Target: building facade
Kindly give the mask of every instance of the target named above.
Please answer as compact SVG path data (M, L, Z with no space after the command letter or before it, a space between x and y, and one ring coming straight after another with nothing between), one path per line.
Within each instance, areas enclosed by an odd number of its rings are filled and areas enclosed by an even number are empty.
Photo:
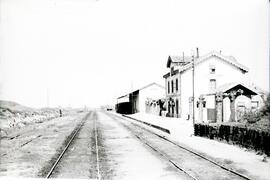
M168 116L175 117L179 117L183 119L189 120L193 119L193 113L195 121L216 121L218 113L217 106L218 94L220 94L221 87L227 84L234 82L239 82L238 84L241 84L241 88L246 90L245 95L249 96L251 97L259 94L254 90L246 86L248 79L247 72L248 74L248 68L241 64L232 56L226 56L218 52L213 51L203 56L199 56L198 53L193 62L192 57L178 56L169 56L167 62L168 73L163 76L165 80L166 95ZM237 91L236 87L240 87L236 84L235 86L223 91L224 99L225 97L224 93L229 93L226 91ZM193 85L194 87L194 101L193 98ZM225 113L221 112L222 116Z
M165 89L163 86L156 83L152 83L145 86L143 87L127 94L119 97L117 99L117 103L116 108L121 106L121 108L125 110L125 114L131 114L139 112L150 113L154 113L158 112L156 104L152 104L151 102L158 101L158 99L162 99L163 97L165 100L165 92L164 94ZM148 102L149 103L154 106L149 106ZM117 112L121 113L121 110ZM149 100L151 100L151 101L150 103Z

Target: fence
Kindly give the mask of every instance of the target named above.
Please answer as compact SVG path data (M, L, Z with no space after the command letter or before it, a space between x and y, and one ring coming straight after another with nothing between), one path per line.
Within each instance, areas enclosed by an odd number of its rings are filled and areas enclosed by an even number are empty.
M270 153L270 132L267 132L255 129L250 129L250 128L234 126L226 125L221 125L213 124L215 125L203 124L195 124L194 131L195 136L207 137L207 138L227 141L229 143L236 144L246 148L253 149L257 151L261 151L268 155L269 157Z

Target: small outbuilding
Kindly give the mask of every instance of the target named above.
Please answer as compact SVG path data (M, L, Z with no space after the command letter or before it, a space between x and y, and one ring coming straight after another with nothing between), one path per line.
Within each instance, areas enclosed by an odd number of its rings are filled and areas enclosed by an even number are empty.
M147 107L149 100L149 99L156 100L160 99L165 98L165 88L162 86L154 82L134 91L124 95L117 98L116 110L118 113L125 114L131 114L139 112L144 112L148 113L149 111L149 107Z

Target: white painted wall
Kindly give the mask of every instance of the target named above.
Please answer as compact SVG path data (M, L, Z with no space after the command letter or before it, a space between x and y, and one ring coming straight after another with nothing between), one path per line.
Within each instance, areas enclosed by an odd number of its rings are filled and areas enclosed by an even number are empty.
M231 112L230 107L230 99L227 97L223 99L223 122L228 122L229 121Z
M204 97L206 102L206 105L204 109L203 107L203 119L201 120L199 120L199 108L195 108L195 118L196 122L209 122L209 120L207 116L207 108L214 109L215 107L215 95L209 95L211 96L206 96Z
M189 99L192 95L192 71L190 70L181 74L181 93L182 91L181 98L181 108L182 112L181 116L183 119L187 119L189 114Z
M165 89L155 84L153 84L153 85L139 91L139 112L145 112L146 107L145 105L145 101L148 99L146 98L156 99L156 100L158 99L165 98Z

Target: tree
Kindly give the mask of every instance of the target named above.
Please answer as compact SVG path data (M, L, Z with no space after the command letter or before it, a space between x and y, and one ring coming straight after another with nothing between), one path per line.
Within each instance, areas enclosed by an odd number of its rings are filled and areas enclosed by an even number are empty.
M264 100L264 104L261 109L260 112L261 116L269 116L270 112L270 94L268 94L266 100Z

